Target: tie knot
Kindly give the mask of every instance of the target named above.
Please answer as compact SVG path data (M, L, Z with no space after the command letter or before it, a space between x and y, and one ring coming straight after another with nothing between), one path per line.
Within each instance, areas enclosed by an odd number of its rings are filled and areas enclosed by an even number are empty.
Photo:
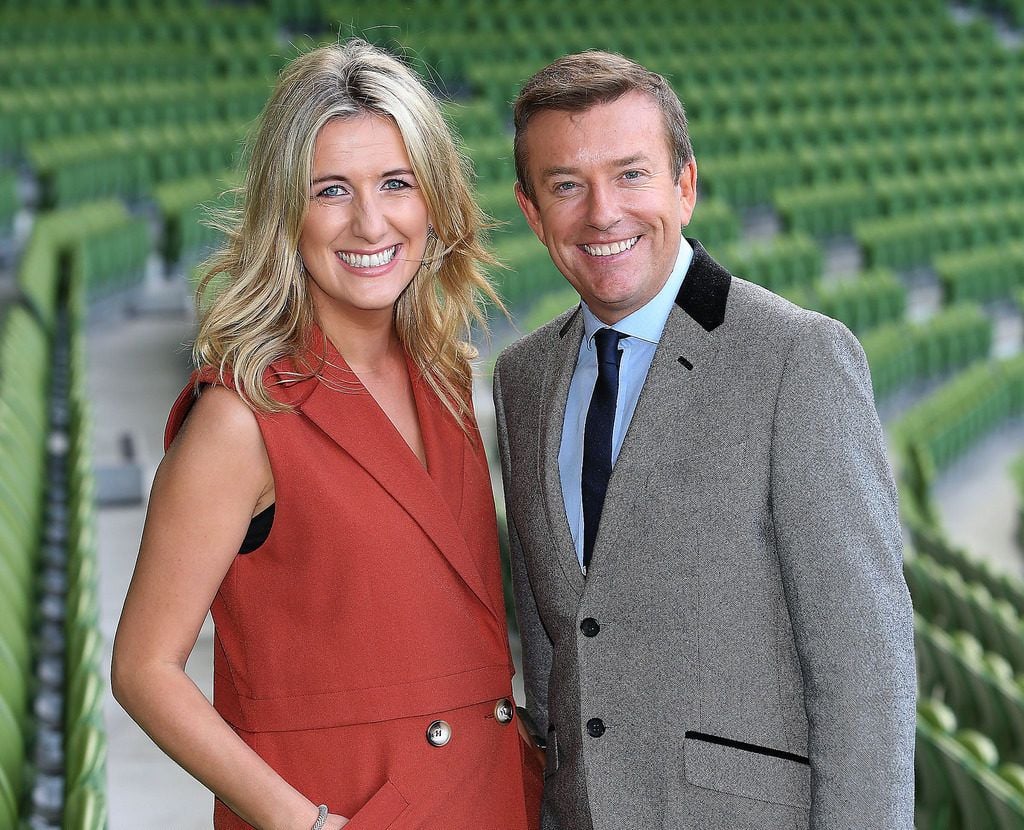
M598 364L612 364L618 367L620 354L618 348L620 340L627 336L611 328L602 328L595 333L595 340Z

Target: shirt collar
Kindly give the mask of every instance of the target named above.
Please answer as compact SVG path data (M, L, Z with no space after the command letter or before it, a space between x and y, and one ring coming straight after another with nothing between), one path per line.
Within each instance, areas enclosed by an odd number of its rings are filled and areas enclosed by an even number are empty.
M681 237L680 246L674 266L664 286L650 301L614 325L614 329L626 335L640 339L656 345L659 341L671 310L692 260L693 250L685 238ZM584 325L584 339L588 349L593 349L593 339L596 332L608 326L595 316L585 302L581 302Z

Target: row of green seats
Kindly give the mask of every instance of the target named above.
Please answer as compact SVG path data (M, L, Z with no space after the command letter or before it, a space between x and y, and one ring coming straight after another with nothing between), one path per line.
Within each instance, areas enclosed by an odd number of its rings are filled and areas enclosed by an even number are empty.
M68 356L70 365L68 403L70 441L67 469L67 490L69 494L67 560L65 699L65 801L63 813L64 827L79 830L104 830L106 826L106 742L103 712L106 684L102 670L103 640L99 626L98 601L98 572L94 504L94 485L90 447L91 426L85 386L85 347L82 326L88 300L85 286L73 284L69 302L70 335Z
M825 237L848 233L855 222L877 215L877 198L868 186L860 182L843 182L836 184L828 184L810 187L802 186L777 191L772 198L772 203L778 212L783 228L790 233L803 233L816 237Z
M909 175L934 174L962 175L967 170L1006 168L1019 162L1019 132L1015 130L996 130L979 134L956 130L945 135L918 138L894 143L865 143L842 147L831 147L818 150L805 149L796 153L796 165L800 168L802 181L823 184L844 181L866 181L875 183Z
M935 102L885 104L872 100L865 100L853 105L789 113L734 115L695 119L691 129L693 142L700 150L702 158L733 155L844 146L864 143L879 144L957 133L978 133L1020 128L1024 123L1024 100L1008 104L1005 100L989 99L963 101L952 98Z
M815 46L791 48L781 52L771 48L754 48L750 51L709 54L697 62L680 60L674 61L670 55L663 59L664 68L681 82L701 85L756 84L765 87L800 80L835 80L870 76L877 74L927 73L953 68L967 71L980 67L999 68L1018 65L1019 54L994 44L991 27L977 26L966 31L970 38L948 49L937 49L924 43L898 45L858 43L854 38L826 49ZM789 109L780 101L783 111Z
M911 528L915 547L925 553L937 563L955 570L968 582L983 584L994 598L1009 602L1020 615L1024 616L1024 580L1016 576L993 567L989 561L975 556L950 542L938 528L931 528L926 532L919 526ZM1024 468L1018 468L1015 463L1011 468L1011 476L1024 475Z
M790 289L783 292L785 297L800 306L817 311L842 322L858 335L871 331L884 324L903 319L906 307L906 288L891 271L878 270L864 273L855 278L825 281L820 280L809 285Z
M939 255L990 246L1004 246L1024 236L1024 210L1018 200L1008 202L939 210L923 213L867 220L855 225L854 234L863 252L865 261L870 267L888 267L901 270L935 261Z
M715 250L738 242L741 237L741 220L725 201L711 198L697 200L690 224L685 227L685 235L697 239L708 249Z
M127 43L171 43L205 47L222 40L243 41L272 39L275 33L274 21L265 10L254 6L216 6L204 4L192 7L113 9L70 8L56 14L46 9L34 7L3 11L3 25L0 29L0 48L22 45L54 45L72 42L108 45Z
M986 652L976 638L964 631L952 633L930 623L919 615L915 615L915 649L917 658L919 687L923 693L940 696L955 712L959 722L985 734L993 740L1002 757L1021 763L1024 759L1024 676L1016 677L1011 665L998 653Z
M974 730L958 728L956 716L945 703L923 696L918 703L918 710L915 764L916 792L916 826L921 830L1017 830L1024 825L1024 769L1014 764L1000 764L998 751L988 737Z
M48 326L52 326L57 314L62 259L73 262L73 251L90 237L116 233L115 229L130 228L126 233L132 239L114 259L120 263L135 264L141 253L140 229L121 202L113 200L90 203L73 208L39 215L18 266L17 277L19 288L36 315Z
M499 182L515 181L512 140L510 136L503 134L466 138L466 148L478 180L483 185Z
M984 302L1009 297L1017 290L1024 286L1024 245L1015 240L1006 244L974 249L968 251L941 255L935 258L934 267L942 287L944 302L949 303L965 300Z
M564 279L552 262L546 248L531 234L503 235L496 239L493 246L496 257L505 267L492 270L491 275L503 299L513 309L526 307L552 290L563 288L565 284Z
M966 167L957 176L923 170L906 177L872 182L872 188L878 200L878 212L884 215L900 215L943 207L952 207L993 202L1020 200L1024 197L1024 163L1017 159L1006 164L987 167Z
M507 233L519 235L531 233L514 195L514 179L506 178L488 182L480 181L476 186L475 190L478 201L483 211L497 223L496 230L500 233ZM507 144L511 147L511 140L507 138Z
M463 140L469 142L503 136L511 121L511 112L501 113L484 100L474 101L450 101L444 103L443 110L448 120L454 127Z
M241 77L273 74L288 58L276 41L260 40L251 42L224 42L201 48L156 44L147 46L132 42L125 45L83 45L74 43L58 46L14 46L0 52L0 87L6 90L74 86L115 83L135 84L147 81L177 81L188 79L199 81L216 77Z
M1020 64L963 68L954 67L923 73L908 72L906 68L884 71L877 68L858 75L817 78L811 76L782 83L771 81L759 83L739 77L730 81L701 83L687 78L685 62L680 58L677 64L667 61L654 67L673 81L695 120L803 113L816 113L875 106L888 108L903 105L913 108L928 105L942 106L952 101L966 105L974 101L999 102L1003 96L1017 92L1021 89ZM496 79L502 77L499 64L494 71ZM488 77L486 71L477 76L480 81Z
M108 196L139 197L149 192L154 184L218 171L232 167L249 123L245 120L157 127L131 131L118 131L37 143L29 147L29 160L39 179L41 204L45 207L61 207Z
M781 151L702 158L699 146L695 146L700 178L707 192L738 207L770 203L777 193L806 188L833 187L846 183L870 187L890 179L908 179L926 172L961 176L966 170L1006 169L1019 163L1019 133L1015 130L999 130L975 135L959 132L950 136L932 136L891 143L867 142L843 147L805 148L795 152Z
M985 650L1001 655L1012 667L1014 673L1024 673L1024 624L1011 603L1005 600L996 600L982 584L966 582L958 571L938 564L926 555L919 553L906 559L904 566L904 573L916 612L932 624L947 631L965 631L979 641Z
M981 363L962 372L906 412L892 428L891 433L901 461L908 468L900 473L915 491L915 498L926 499L935 475L996 427L1024 412L1024 356L1019 356Z
M159 126L252 119L262 110L269 93L268 81L258 77L250 79L221 79L201 81L149 81L133 84L110 84L40 89L27 88L0 93L0 153L12 153L34 143L74 136L118 130L130 131Z
M949 374L990 356L993 333L992 322L977 305L964 304L945 309L923 323L900 322L874 329L861 338L871 368L875 397L881 399L912 381L933 378Z
M161 253L168 265L193 259L200 253L215 244L221 237L221 232L208 224L211 218L211 210L229 206L232 202L232 189L237 183L237 178L230 170L211 176L200 176L160 185L154 191L154 199L162 216L163 230Z
M5 236L11 228L19 207L17 176L13 170L0 169L0 237Z
M33 733L31 701L35 627L35 580L44 520L43 501L50 346L47 333L23 306L9 307L0 323L0 797L0 826L14 827L31 790L32 774L27 762L27 749Z
M96 229L80 238L69 250L70 275L72 280L84 286L90 301L104 297L139 283L145 277L145 267L152 247L149 225L145 218L127 217L105 227Z
M821 277L824 265L822 249L809 237L803 234L779 235L771 240L730 246L721 253L721 261L733 273L777 293L791 288L810 285Z

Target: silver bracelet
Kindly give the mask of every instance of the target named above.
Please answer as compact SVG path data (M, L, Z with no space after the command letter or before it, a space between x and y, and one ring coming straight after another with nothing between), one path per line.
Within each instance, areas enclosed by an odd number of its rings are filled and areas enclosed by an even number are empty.
M323 830L329 811L327 805L319 805L318 810L318 816L311 830Z

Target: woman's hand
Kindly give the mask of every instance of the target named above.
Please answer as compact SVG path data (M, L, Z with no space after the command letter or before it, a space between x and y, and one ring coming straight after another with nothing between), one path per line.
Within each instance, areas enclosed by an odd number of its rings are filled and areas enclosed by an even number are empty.
M531 754L535 761L539 766L540 770L544 770L546 766L546 752L538 747L533 737L530 733L522 717L516 717L515 721L520 735L527 747L527 751Z
M344 827L349 823L349 819L339 815L332 814L328 814L324 826L324 830L339 830Z

